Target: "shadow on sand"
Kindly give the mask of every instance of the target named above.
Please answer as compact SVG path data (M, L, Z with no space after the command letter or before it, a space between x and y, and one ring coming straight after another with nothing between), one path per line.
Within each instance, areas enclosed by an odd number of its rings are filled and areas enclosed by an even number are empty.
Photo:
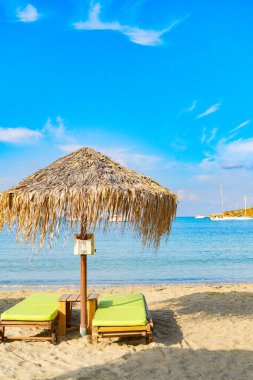
M182 342L183 338L182 330L177 323L173 312L169 308L165 307L163 309L155 310L151 310L152 317L155 327L153 335L153 342L157 343L161 343L167 346L177 344ZM126 345L137 346L145 342L145 338L135 337L126 337L124 338L118 338L113 344L122 346ZM78 330L68 335L67 338L59 338L59 342L63 340L69 340L78 338L80 335ZM75 322L78 323L79 314L75 314ZM75 311L76 313L79 311Z
M0 314L2 313L8 309L12 307L18 303L24 300L24 298L3 298L1 299L0 300Z
M119 359L102 365L88 365L51 379L56 380L72 379L87 380L95 379L112 380L125 379L138 380L168 379L175 380L248 380L253 379L253 351L236 349L228 350L209 350L205 348L194 349L172 346L182 342L183 334L177 323L172 309L176 311L177 315L191 315L203 313L209 316L221 316L225 317L236 316L240 318L253 316L253 292L239 292L231 291L227 292L212 291L208 292L196 293L177 298L165 300L161 309L151 311L155 324L154 342L162 343L162 347L147 346L139 351L126 354ZM114 344L129 344L128 340L124 339Z
M130 345L129 352L125 354L119 359L109 361L105 364L93 364L91 359L89 363L80 349L79 358L83 358L83 366L75 370L66 372L62 375L51 377L51 380L77 379L82 380L116 380L120 379L143 380L169 379L174 380L253 380L253 351L236 349L226 350L209 350L205 348L194 349L179 347L183 339L183 334L176 320L174 312L178 315L192 315L202 313L212 316L236 316L240 318L253 316L253 294L249 292L230 292L213 291L208 292L196 293L176 298L172 298L162 301L163 306L156 310L151 310L155 326L154 335L154 344L133 348L142 342L138 339L120 339L112 345ZM101 352L99 347L91 346L95 359L97 350ZM9 300L15 304L18 300Z
M177 307L177 314L187 315L199 313L203 313L207 315L213 316L217 315L225 317L227 316L248 317L253 317L253 292L229 291L231 292L211 292L195 293L177 298L168 300L167 302L172 308Z
M253 351L234 350L228 351L219 350L215 351L210 351L206 349L201 349L195 350L170 347L162 348L151 348L134 353L122 356L119 360L110 362L103 365L88 365L77 370L68 372L63 375L50 378L52 380L76 379L83 380L103 379L104 380L124 380L128 379L135 380L155 380L160 379L183 380L246 380L253 379Z

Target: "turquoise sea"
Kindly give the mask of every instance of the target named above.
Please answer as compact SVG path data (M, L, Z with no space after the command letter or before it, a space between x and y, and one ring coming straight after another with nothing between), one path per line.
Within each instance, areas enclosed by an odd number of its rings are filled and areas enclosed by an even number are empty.
M163 240L158 251L142 249L141 242L137 240L127 226L124 235L112 231L104 236L102 232L97 232L95 237L97 254L88 258L88 281L90 285L119 285L133 283L155 284L160 283L219 283L242 282L253 282L253 221L211 221L207 219L196 219L189 217L180 217L175 220L170 237L167 243ZM38 254L32 254L29 248L15 243L15 234L4 230L0 235L0 261L1 267L0 288L47 286L53 287L63 285L78 286L79 278L79 257L73 255L73 241L72 237L64 247L61 242L51 251L43 250Z

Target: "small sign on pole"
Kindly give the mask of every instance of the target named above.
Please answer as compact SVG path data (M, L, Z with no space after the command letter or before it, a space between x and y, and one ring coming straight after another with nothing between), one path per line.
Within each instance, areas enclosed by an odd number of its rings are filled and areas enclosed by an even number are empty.
M75 234L74 237L74 255L94 255L95 251L94 238L94 234L87 234L87 239L83 240L81 239L79 234Z

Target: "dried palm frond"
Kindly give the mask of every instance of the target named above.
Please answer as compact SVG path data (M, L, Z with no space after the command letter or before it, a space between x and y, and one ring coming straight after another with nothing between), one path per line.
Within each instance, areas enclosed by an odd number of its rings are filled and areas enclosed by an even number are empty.
M80 220L85 222L88 230L93 231L99 223L103 223L106 230L109 225L109 221L112 215L119 215L124 221L128 221L134 230L142 239L144 244L152 243L157 248L162 235L169 235L172 221L176 215L177 197L169 190L161 186L150 178L127 169L100 153L88 148L82 148L59 159L53 163L31 175L12 188L0 194L0 230L6 222L9 226L16 225L18 239L35 243L38 236L41 247L47 237L51 243L56 241L59 236L61 224L69 231L77 227Z

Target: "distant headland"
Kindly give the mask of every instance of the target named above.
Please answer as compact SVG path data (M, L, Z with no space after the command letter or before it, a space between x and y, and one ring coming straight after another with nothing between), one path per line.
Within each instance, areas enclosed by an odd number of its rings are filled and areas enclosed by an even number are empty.
M211 214L206 217L216 217L227 216L225 217L243 216L252 217L253 219L253 207L248 207L250 208L242 209L232 210L216 213Z

